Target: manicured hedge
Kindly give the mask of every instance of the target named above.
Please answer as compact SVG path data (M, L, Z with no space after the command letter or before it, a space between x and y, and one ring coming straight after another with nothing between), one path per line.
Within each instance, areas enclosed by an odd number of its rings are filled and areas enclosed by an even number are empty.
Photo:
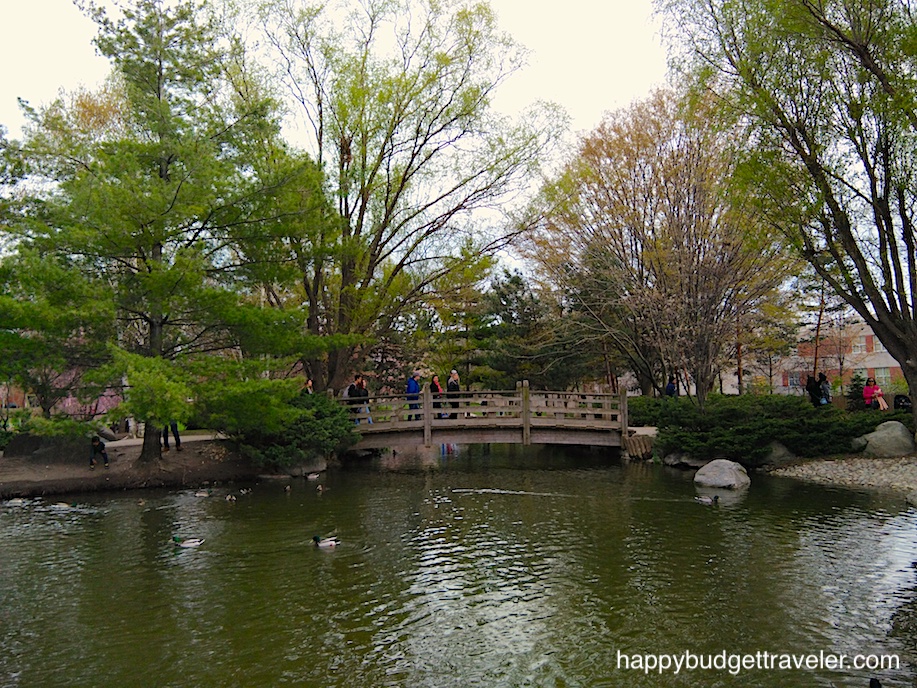
M697 458L727 458L753 467L761 464L770 442L776 440L800 457L819 457L850 453L852 440L875 429L878 424L890 420L899 420L913 431L913 417L909 411L873 411L851 412L839 409L831 405L815 408L803 397L776 395L747 395L737 396L715 395L708 398L705 411L702 415L693 401L685 396L674 399L662 398L632 397L628 400L630 425L648 425L657 427L658 431L654 453L659 457L676 452L683 452Z

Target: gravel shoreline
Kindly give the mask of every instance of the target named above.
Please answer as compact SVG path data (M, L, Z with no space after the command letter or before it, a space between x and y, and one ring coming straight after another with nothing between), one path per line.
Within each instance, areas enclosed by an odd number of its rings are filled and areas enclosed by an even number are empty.
M917 456L905 456L894 458L865 458L861 457L817 460L776 469L770 472L773 475L792 477L822 484L858 488L869 488L888 489L907 494L917 492Z

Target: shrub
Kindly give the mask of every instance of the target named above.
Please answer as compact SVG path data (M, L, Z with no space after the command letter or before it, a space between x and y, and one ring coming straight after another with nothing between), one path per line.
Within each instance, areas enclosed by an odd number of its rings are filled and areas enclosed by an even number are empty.
M240 443L242 452L260 465L276 467L287 467L328 456L331 452L351 446L359 439L352 418L343 407L327 395L302 393L291 405L298 411L294 420L288 422L281 431L268 433L251 430L244 435Z
M752 468L761 465L768 452L768 445L773 441L778 441L799 457L816 457L850 453L853 438L873 431L878 424L890 420L899 420L913 430L913 420L910 412L847 412L831 405L815 408L804 397L775 395L749 395L735 396L713 395L708 400L705 413L701 414L691 399L659 400L660 404L641 402L635 415L642 420L654 418L658 431L656 443L658 455L683 452L700 459L727 458Z
M852 379L845 396L847 400L847 410L852 411L861 411L866 410L865 400L863 396L863 391L865 384L865 379L861 372L856 372Z
M660 398L645 396L628 397L628 417L630 426L648 426L657 427L662 424L661 420L671 411L676 404L691 403L688 399L681 397L672 398L664 397Z

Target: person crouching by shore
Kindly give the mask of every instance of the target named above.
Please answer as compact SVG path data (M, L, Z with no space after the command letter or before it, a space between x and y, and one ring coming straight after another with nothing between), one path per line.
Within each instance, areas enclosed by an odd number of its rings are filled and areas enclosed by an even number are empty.
M89 466L91 470L94 470L96 463L96 457L100 456L103 460L105 468L109 468L109 458L104 444L97 435L91 438L90 458L90 462Z

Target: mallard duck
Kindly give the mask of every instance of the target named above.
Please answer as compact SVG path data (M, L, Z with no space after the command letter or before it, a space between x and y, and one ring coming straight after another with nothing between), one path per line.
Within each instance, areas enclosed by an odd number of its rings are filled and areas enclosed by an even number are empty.
M307 474L307 479L311 481L318 480L320 477L320 473L316 472L311 473Z
M231 494L227 494L224 499L228 502L233 502L237 501L235 496Z
M251 493L253 489L249 488L240 488L239 492L240 492L241 495L246 495Z
M336 537L332 537L322 538L316 534L312 539L314 546L320 548L333 548L340 544L340 540Z
M173 536L172 540L174 544L180 547L185 548L193 548L198 547L204 542L204 538L191 538L183 539L178 536Z
M714 505L718 504L719 499L718 495L711 496L703 495L694 497L694 500L700 503L707 505Z
M284 486L284 490L286 493L290 493L292 489L292 486L288 484Z

